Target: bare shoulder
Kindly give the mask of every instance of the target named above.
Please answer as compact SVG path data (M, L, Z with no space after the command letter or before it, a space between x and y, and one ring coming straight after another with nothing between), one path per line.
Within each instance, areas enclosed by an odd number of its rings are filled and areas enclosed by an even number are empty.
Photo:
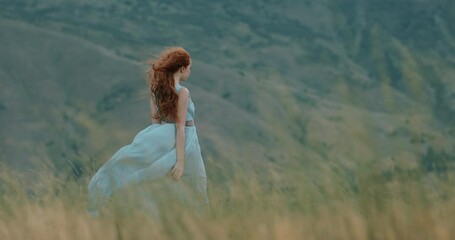
M188 88L182 86L179 90L178 92L178 96L181 97L185 98L190 96L190 94Z

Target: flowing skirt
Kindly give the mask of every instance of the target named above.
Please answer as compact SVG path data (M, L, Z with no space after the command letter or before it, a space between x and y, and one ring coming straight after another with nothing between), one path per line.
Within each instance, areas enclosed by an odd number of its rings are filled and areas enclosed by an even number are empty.
M147 183L157 182L175 193L175 196L195 209L202 209L208 207L209 203L207 192L207 177L196 130L196 126L185 126L185 161L183 174L178 182L172 179L169 173L176 162L176 127L174 123L167 123L163 124L152 124L141 131L135 136L131 144L122 147L97 171L90 181L88 186L89 202L89 213L93 216L97 216L104 205L108 203L113 194L130 186L137 186L141 196L145 199L150 210L154 217L159 217L158 207L156 199L165 192L150 192L150 188L145 187ZM138 187L141 183L145 188ZM126 198L129 196L123 195L119 195Z

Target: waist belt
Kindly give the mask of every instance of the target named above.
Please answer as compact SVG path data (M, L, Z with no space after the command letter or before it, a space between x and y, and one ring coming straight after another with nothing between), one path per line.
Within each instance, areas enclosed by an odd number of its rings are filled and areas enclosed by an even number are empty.
M191 121L186 121L185 124L185 126L193 126L194 124L194 120L189 120ZM176 123L174 122L170 122L162 121L160 122L164 124L165 123Z

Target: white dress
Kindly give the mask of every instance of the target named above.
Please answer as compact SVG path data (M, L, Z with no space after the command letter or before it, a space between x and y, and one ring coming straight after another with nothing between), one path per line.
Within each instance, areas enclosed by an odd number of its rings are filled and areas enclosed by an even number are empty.
M176 162L176 128L175 123L165 123L161 124L151 124L136 135L131 143L119 149L96 173L90 181L88 186L89 202L89 211L92 216L97 216L102 207L108 203L113 194L130 186L145 186L149 183L158 183L164 188L169 189L184 202L197 211L204 211L203 209L209 206L209 200L207 194L207 178L198 138L196 126L185 126L185 161L183 174L178 182L172 179L169 173ZM139 192L154 217L159 217L159 206L156 201L165 191L154 192L147 187L139 188ZM187 109L187 121L195 119L195 106L190 97ZM177 93L182 86L178 84L176 88Z

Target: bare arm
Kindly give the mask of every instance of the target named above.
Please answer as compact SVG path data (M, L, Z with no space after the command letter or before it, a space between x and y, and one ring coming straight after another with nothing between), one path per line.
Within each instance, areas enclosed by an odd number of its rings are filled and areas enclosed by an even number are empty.
M182 87L178 92L177 115L178 119L175 124L176 124L176 145L177 159L176 164L171 172L175 180L179 179L183 172L184 163L185 159L185 151L184 147L185 141L185 124L186 122L187 108L190 96L188 88Z
M153 118L153 117L156 113L158 109L156 105L155 98L153 94L152 95L150 98L150 106L151 110L150 108L151 118L152 124L160 124L161 122L162 121L158 118Z

